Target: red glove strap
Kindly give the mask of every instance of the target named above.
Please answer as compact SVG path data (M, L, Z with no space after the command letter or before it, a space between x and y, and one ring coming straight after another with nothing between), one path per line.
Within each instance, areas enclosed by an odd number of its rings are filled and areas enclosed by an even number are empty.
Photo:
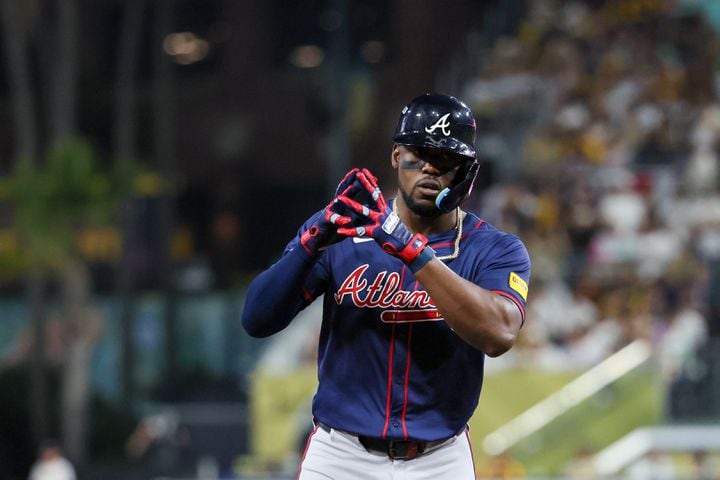
M418 255L422 252L423 248L427 245L428 241L427 237L421 234L417 233L411 238L409 243L400 251L396 255L400 257L406 264L412 263Z
M314 246L309 244L313 240L318 236L319 230L317 226L314 225L311 227L302 234L300 243L303 247L309 254L314 255L318 253Z

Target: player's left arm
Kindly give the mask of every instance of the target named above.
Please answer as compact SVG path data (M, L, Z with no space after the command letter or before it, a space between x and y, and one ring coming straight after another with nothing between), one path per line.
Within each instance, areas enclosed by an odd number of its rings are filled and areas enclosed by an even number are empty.
M497 264L489 266L486 275L491 283L499 288L486 289L460 276L435 257L413 274L428 293L448 325L467 343L493 357L500 356L513 346L524 320L524 299L527 294L527 282L519 275L529 276L529 260L524 248L518 241L504 256L513 259L514 265L505 264L502 260Z
M341 195L336 198L357 217L352 225L339 228L337 233L349 236L372 237L384 251L401 259L409 268L433 300L436 307L450 327L466 342L490 356L499 356L511 348L523 323L523 312L530 269L529 257L522 243L513 235L507 235L494 244L488 257L493 259L472 281L462 278L437 259L425 236L418 234L413 235L387 204L377 184L377 179L368 172L364 170L356 175L362 188L372 196L374 205L362 204L347 196ZM509 291L517 292L524 290L519 296ZM513 279L519 285L512 286Z

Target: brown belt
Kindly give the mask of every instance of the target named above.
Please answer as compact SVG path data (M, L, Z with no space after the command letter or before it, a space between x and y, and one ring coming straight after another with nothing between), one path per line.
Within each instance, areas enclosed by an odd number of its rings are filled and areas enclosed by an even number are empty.
M447 440L429 441L401 440L391 440L374 437L361 436L357 436L360 443L369 451L375 451L387 454L389 458L401 460L410 460L419 456L425 452L430 448L437 446L445 442ZM330 432L331 427L319 422L316 424L325 431Z

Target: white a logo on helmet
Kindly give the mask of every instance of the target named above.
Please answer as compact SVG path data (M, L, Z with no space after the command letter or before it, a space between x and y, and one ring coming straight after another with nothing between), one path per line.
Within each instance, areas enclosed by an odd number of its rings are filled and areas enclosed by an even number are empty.
M442 134L446 136L450 136L451 132L449 128L450 124L449 118L450 114L449 112L438 119L434 124L429 127L426 127L425 130L427 133L432 134L440 127Z

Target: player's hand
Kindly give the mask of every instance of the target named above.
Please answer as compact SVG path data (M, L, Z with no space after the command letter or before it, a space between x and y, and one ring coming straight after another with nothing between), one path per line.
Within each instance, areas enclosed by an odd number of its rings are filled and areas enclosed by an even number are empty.
M325 208L321 216L301 236L300 242L304 249L312 255L317 255L330 245L341 240L345 237L338 234L337 229L341 226L350 225L352 219L348 216L340 213L337 197L341 195L351 195L353 191L357 189L355 179L355 175L359 170L355 167L343 178L336 189L335 197Z
M422 234L413 234L388 205L378 185L377 180L366 168L355 173L355 188L337 196L337 202L342 204L351 212L352 220L352 225L340 226L337 231L340 235L359 237L372 237L381 247L384 251L399 258L409 266L414 273L427 263L434 255L434 251L427 245L428 239ZM360 203L356 199L368 200L364 203Z

